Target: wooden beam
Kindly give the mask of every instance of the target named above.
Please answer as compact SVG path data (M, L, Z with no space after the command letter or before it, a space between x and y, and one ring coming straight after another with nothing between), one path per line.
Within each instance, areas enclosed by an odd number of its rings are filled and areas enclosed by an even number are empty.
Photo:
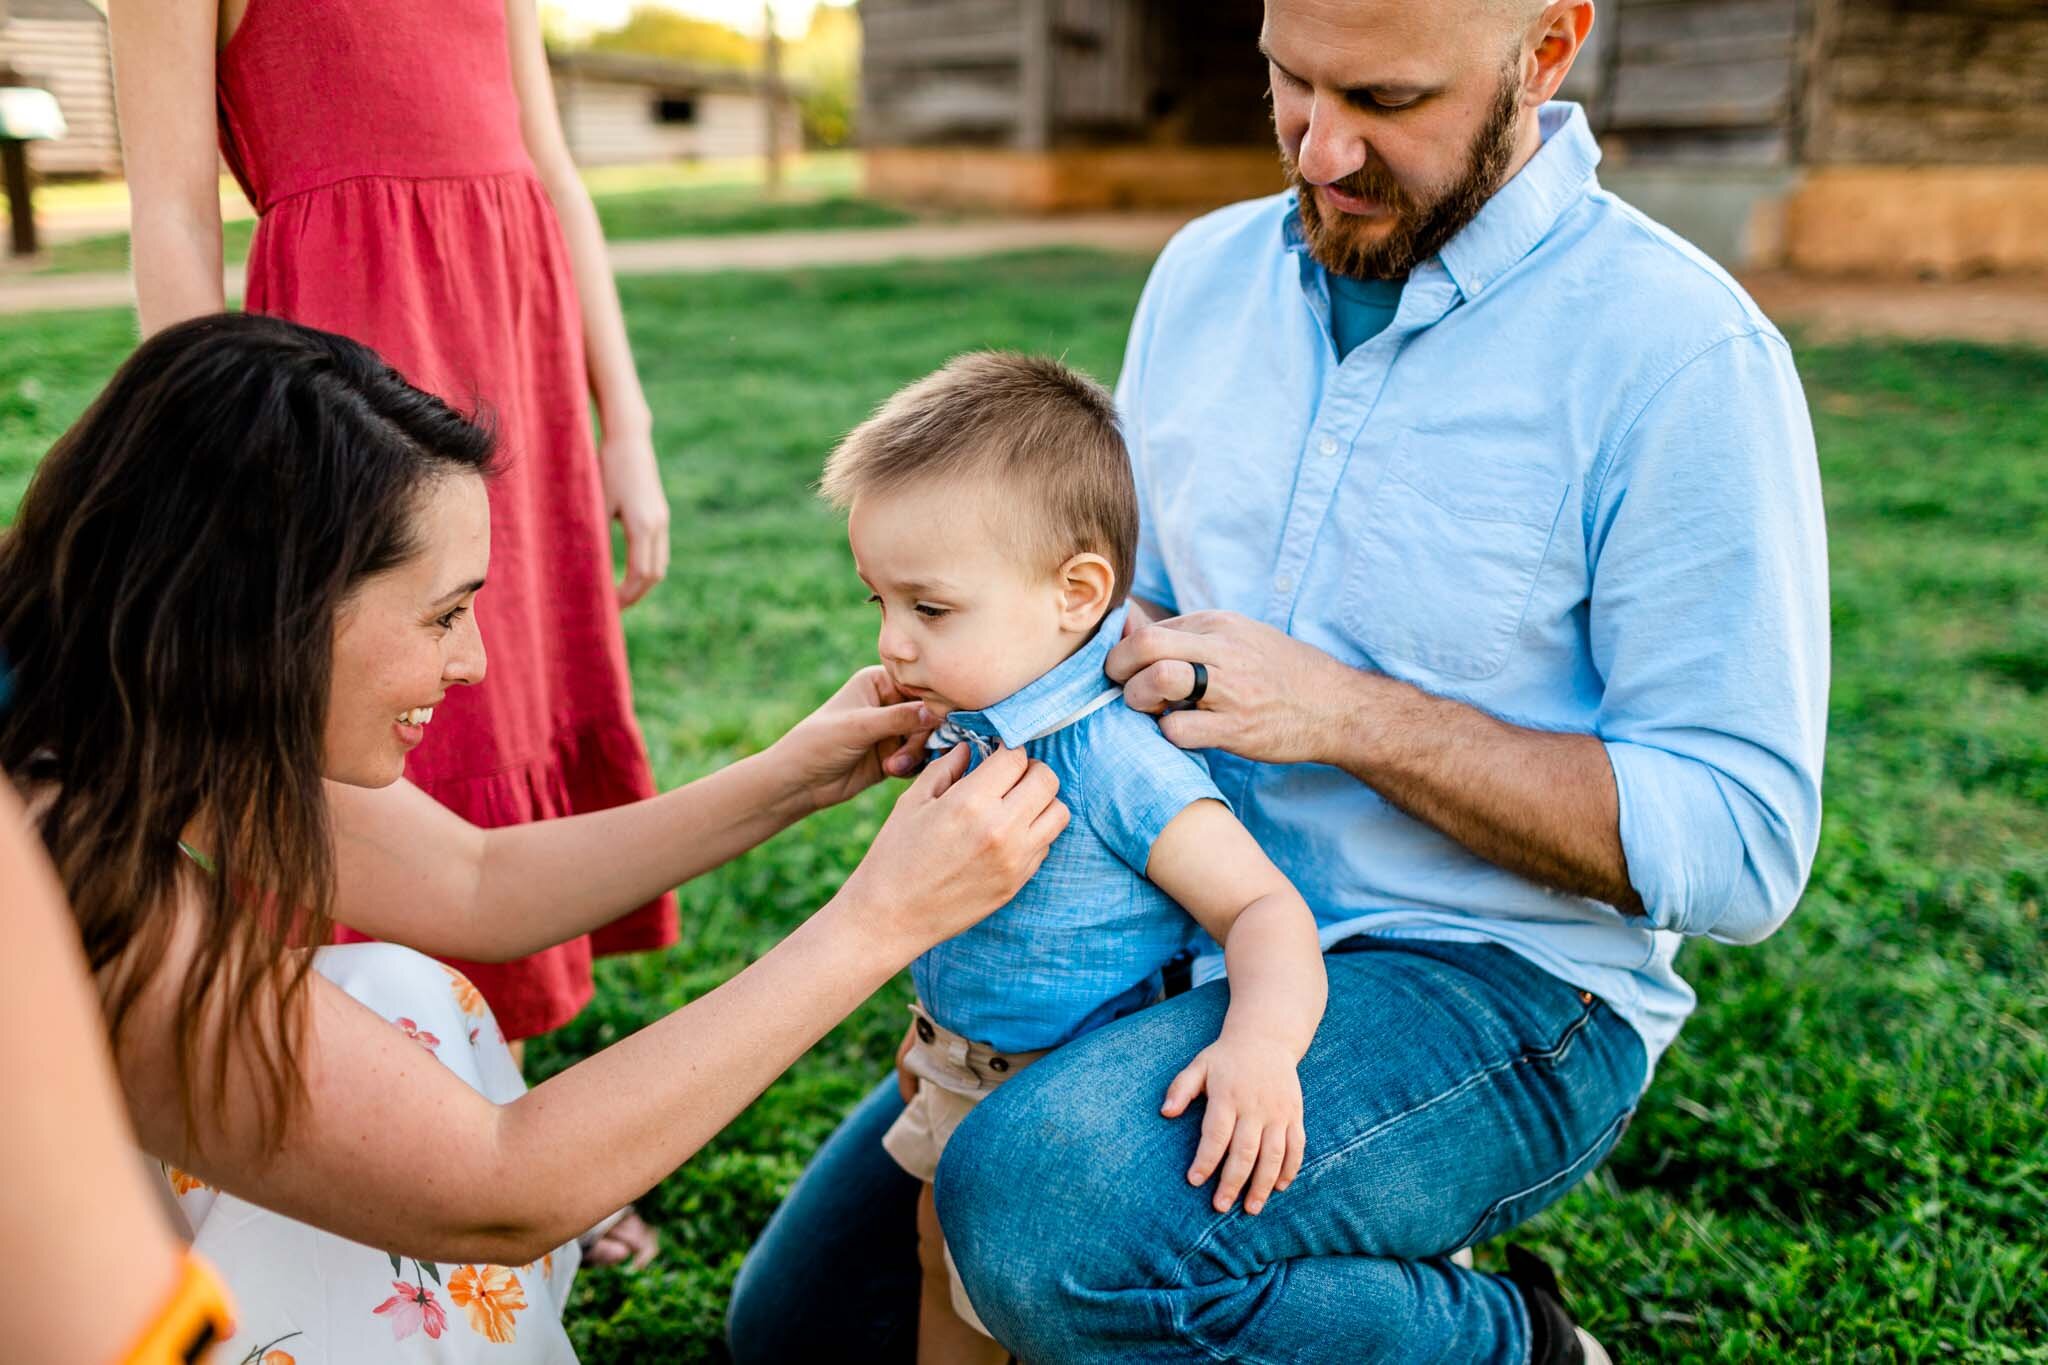
M1014 145L1022 151L1045 151L1051 146L1051 122L1054 80L1050 0L1020 0L1021 36L1017 118Z

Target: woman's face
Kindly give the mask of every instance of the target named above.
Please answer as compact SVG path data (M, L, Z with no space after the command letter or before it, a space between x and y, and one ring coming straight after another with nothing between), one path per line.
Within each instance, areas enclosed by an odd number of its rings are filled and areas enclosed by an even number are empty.
M485 674L485 650L472 611L489 559L489 513L484 480L475 474L460 471L436 479L416 500L414 530L421 547L412 558L363 582L340 611L336 626L331 693L325 732L325 777L362 788L387 786L402 777L405 755L422 742L431 712L451 686L479 682Z

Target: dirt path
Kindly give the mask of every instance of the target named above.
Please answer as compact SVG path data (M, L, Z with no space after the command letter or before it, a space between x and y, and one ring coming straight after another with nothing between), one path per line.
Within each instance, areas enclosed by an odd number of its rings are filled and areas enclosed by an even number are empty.
M2048 276L2011 276L1959 281L1878 280L1842 280L1775 273L1745 275L1742 281L1766 313L1783 326L1797 326L1806 338L1833 341L1861 335L1921 339L1942 338L2048 346Z
M902 260L953 258L1058 246L1074 246L1145 255L1155 253L1183 222L1185 214L1088 215L614 242L610 249L615 272L624 276L869 264ZM1771 317L1819 341L1866 335L1922 339L1941 337L2048 346L2048 277L2013 277L1951 282L1835 280L1766 272L1747 275L1743 281ZM0 313L126 306L132 303L132 288L126 274L34 275L0 272ZM241 270L230 268L225 279L230 299L240 297Z
M1146 215L1080 215L1064 217L692 237L616 242L609 247L614 270L622 276L867 264L904 260L950 258L1069 245L1144 255L1157 253L1187 215ZM131 305L133 289L126 273L35 276L0 272L0 314ZM229 298L239 298L243 287L242 270L231 266L224 274Z

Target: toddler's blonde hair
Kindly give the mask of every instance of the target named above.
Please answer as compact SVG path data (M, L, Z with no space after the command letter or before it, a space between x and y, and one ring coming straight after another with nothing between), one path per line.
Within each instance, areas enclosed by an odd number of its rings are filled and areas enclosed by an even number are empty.
M1049 573L1076 553L1095 552L1110 561L1116 576L1110 607L1122 603L1133 573L1139 524L1135 486L1112 398L1099 383L1056 360L1011 352L982 351L962 355L896 393L842 440L827 461L819 488L824 497L843 510L865 493L893 491L924 480L951 481L968 488L994 484L1002 501L993 511L991 524L1014 539L1016 551Z

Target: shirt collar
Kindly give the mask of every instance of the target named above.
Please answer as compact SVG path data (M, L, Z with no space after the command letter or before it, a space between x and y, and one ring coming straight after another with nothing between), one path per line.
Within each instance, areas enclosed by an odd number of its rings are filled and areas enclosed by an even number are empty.
M1544 141L1530 161L1491 197L1475 218L1443 247L1437 258L1465 298L1474 298L1532 250L1547 235L1568 208L1584 195L1602 154L1580 105L1556 100L1539 110L1539 130ZM1292 195L1283 218L1283 244L1288 251L1306 253L1306 243Z
M1129 607L1128 601L1105 616L1091 639L1066 660L998 703L978 711L955 711L947 719L971 732L998 737L1008 747L1019 747L1069 718L1108 691L1119 690L1103 673L1106 655L1121 638Z

